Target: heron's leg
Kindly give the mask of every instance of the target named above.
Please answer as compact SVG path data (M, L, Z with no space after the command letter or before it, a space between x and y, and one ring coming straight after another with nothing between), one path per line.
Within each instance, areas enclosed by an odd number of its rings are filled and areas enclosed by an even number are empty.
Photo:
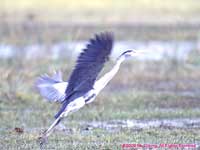
M45 131L45 136L48 137L53 131L56 125L58 125L62 118L60 117L58 117L48 129L48 130Z
M66 116L68 115L68 111L65 111L62 113L61 114L52 124L42 135L43 136L39 137L40 146L42 147L45 142L46 144L48 136L51 134L56 126L57 125L58 125L61 120Z
M41 149L43 146L43 144L47 142L47 140L48 136L52 133L56 125L61 121L62 117L58 117L48 129L43 133L41 137L38 138L40 145Z
M47 137L52 133L54 128L55 128L56 124L57 126L60 121L61 121L61 117L58 117L51 125L43 134L43 136Z

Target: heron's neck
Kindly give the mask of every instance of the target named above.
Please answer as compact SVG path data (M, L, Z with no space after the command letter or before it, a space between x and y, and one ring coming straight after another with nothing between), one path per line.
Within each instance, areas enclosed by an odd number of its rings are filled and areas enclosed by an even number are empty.
M120 67L121 63L126 59L122 56L117 59L116 63L112 69L97 81L95 82L94 87L95 90L97 94L103 89L114 76L118 71Z

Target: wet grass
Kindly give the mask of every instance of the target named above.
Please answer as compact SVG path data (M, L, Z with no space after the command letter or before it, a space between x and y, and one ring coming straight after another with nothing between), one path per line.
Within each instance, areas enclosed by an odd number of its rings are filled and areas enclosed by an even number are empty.
M185 62L178 62L175 60L164 60L161 62L149 62L145 63L133 62L128 62L123 64L118 74L97 98L95 102L87 106L65 119L62 123L67 127L66 131L56 131L49 139L45 149L121 149L121 144L126 143L150 143L154 144L167 143L171 144L176 143L194 143L200 145L200 128L187 128L163 127L143 129L125 128L120 128L116 130L112 130L101 128L91 128L79 122L93 122L91 121L105 122L116 120L139 119L137 120L187 118L200 118L200 81L200 63L198 50L193 52ZM85 0L78 1L64 0L55 1L23 0L5 0L0 2L0 41L4 44L18 45L19 50L21 45L28 45L31 43L40 43L50 45L58 41L63 41L86 40L94 33L102 31L114 31L116 39L127 40L192 40L199 41L199 26L200 3L195 0L167 0L169 1L157 0L152 1L146 0L137 0L115 1L111 0L101 1L95 0L91 1ZM0 149L40 149L37 141L38 135L52 123L54 115L59 108L60 104L51 104L44 101L38 94L34 87L35 80L40 74L47 73L51 74L55 70L63 70L65 81L74 65L74 60L49 60L48 56L38 59L23 60L21 56L8 60L0 60ZM109 70L108 64L105 70Z
M186 130L178 129L159 129L161 130L153 129L135 131L128 129L123 129L118 132L114 133L110 133L106 131L97 129L93 130L92 132L88 131L83 132L78 128L75 127L71 133L64 133L58 132L52 136L49 140L49 144L44 148L49 149L105 149L121 149L121 145L124 143L152 143L157 144L164 143L168 144L187 143L194 143L200 140L200 131L191 129ZM11 131L9 137L4 137L1 141L6 149L15 149L17 144L19 145L18 149L39 149L35 141L35 138L38 132L31 132L27 132L22 134L17 134Z
M200 85L198 81L200 76L199 71L199 67L196 63L192 68L188 64L177 66L173 70L173 67L169 67L169 62L150 63L128 62L123 64L118 74L97 98L95 102L84 107L84 108L68 117L63 122L67 129L65 132L57 131L49 138L49 142L46 148L49 149L120 149L122 143L193 143L200 144L200 128L194 128L187 129L177 128L159 128L141 129L137 130L130 128L120 128L116 131L97 128L88 129L86 125L80 124L80 122L105 121L135 119L155 119L194 118L200 118L200 101L200 97L199 93ZM0 122L1 126L0 131L0 149L40 149L36 141L40 133L46 129L53 122L53 116L59 108L59 104L51 104L43 101L34 88L34 83L37 76L43 73L51 73L53 69L65 71L64 76L66 80L72 67L72 63L66 63L66 60L55 61L46 59L36 61L15 59L11 61L5 60L1 60L0 76L1 82L0 89ZM109 70L108 65L105 70ZM170 71L170 74L165 74Z

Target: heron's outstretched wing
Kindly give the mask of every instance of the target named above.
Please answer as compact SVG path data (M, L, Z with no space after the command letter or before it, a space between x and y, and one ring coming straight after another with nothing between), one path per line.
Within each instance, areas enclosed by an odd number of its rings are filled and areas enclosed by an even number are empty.
M44 75L38 78L36 82L36 86L38 90L40 93L40 95L49 101L52 102L52 101L57 102L62 102L65 98L65 91L67 87L67 82L65 82L62 80L62 76L61 72L57 72L51 77L47 75Z
M94 38L90 39L90 40L86 47L83 51L79 56L75 68L72 73L68 81L68 86L65 92L66 94L66 101L68 101L69 97L75 93L79 96L79 93L81 95L87 92L92 89L94 83L99 73L102 69L104 64L108 59L112 49L113 43L113 37L112 33L104 32L106 33L101 33L96 35Z

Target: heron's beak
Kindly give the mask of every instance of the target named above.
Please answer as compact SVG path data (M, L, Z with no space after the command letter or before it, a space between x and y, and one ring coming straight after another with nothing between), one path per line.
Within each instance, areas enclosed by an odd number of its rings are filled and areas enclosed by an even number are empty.
M145 50L133 50L132 56L142 55L148 53L150 52L146 50Z

